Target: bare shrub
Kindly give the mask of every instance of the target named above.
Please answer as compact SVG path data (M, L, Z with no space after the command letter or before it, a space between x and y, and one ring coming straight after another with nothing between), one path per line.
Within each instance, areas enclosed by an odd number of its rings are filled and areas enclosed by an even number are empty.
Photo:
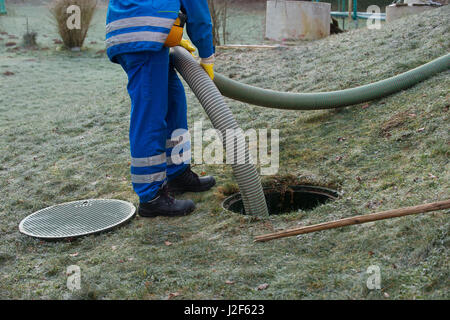
M53 0L49 6L50 11L56 22L59 34L63 42L65 47L72 49L73 48L81 48L85 39L97 6L97 0ZM73 5L80 7L80 23L79 28L69 28L68 24L68 20L72 15L71 11L67 12L67 9Z
M23 36L23 43L24 47L28 48L37 47L37 40L36 42L37 36L37 32L30 31L29 27L28 18L26 18L26 32Z
M232 0L208 0L208 3L211 15L213 27L213 39L214 45L226 44L227 34L226 27L227 29L227 23L228 7L231 1Z
M28 32L23 35L23 45L26 47L36 47L37 45L37 40L36 42L37 37L37 33L35 32Z

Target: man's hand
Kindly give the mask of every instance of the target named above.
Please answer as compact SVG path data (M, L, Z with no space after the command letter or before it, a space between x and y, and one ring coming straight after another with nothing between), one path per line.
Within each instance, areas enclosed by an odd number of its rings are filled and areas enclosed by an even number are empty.
M193 52L197 51L196 50L196 49L189 40L185 39L182 39L179 45L186 49L188 51L193 55Z
M200 64L212 80L214 80L214 66L215 58L214 54L208 58L203 58L200 60Z

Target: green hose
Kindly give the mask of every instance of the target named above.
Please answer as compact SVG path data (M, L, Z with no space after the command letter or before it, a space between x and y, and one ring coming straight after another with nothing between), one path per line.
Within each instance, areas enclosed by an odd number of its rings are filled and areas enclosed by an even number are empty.
M450 53L428 63L406 72L390 78L369 84L353 88L337 91L314 93L287 93L263 89L237 82L217 73L214 80L217 87L224 96L244 102L260 106L271 108L293 110L312 110L329 109L353 105L375 99L381 98L410 87L438 73L449 69L450 65Z

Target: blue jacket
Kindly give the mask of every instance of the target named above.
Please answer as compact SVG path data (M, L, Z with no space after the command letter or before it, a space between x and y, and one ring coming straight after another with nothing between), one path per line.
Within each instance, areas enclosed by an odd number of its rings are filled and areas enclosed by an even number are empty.
M106 40L107 54L111 61L116 62L115 56L122 53L146 51L157 51L161 50L169 32L178 16L178 13L181 9L187 16L187 20L186 24L189 37L198 50L200 57L205 58L210 57L214 52L212 36L212 24L209 10L207 0L110 0L107 13Z

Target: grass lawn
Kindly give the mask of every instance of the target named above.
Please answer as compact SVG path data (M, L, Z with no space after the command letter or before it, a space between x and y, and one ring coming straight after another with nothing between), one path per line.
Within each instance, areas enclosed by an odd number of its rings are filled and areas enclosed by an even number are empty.
M35 210L59 203L88 198L117 198L139 204L130 183L128 131L130 102L126 90L126 76L119 66L108 62L103 50L105 9L100 9L89 32L84 51L76 53L59 50L53 40L58 38L44 7L9 6L10 15L0 17L0 121L0 299L166 299L368 299L449 299L449 210L320 232L263 243L253 243L253 236L281 229L440 200L449 199L449 141L450 72L443 72L403 92L361 105L329 111L284 111L267 109L227 100L237 120L243 128L272 128L280 130L280 169L278 177L264 177L265 185L279 179L333 187L342 194L339 199L307 212L302 211L263 219L225 212L220 207L224 196L218 188L204 194L187 194L182 197L194 199L198 208L194 214L181 218L134 219L128 224L112 232L71 241L47 242L30 238L19 233L17 224ZM226 50L218 52L216 70L230 77L255 86L293 92L330 91L371 83L410 69L448 53L450 48L450 6L383 25L381 30L358 29L317 41L297 43L293 46L272 50ZM252 31L240 37L240 23L230 23L231 43L262 43L263 17L251 10L240 16L257 15L248 30ZM228 165L197 165L195 170L215 175L219 186L234 185L231 169ZM202 119L205 129L211 126L202 108L188 87L189 124ZM66 267L76 264L81 267L82 289L72 294L66 287ZM31 29L38 32L39 50L32 50L19 47L27 15ZM381 290L367 290L367 267L378 264L381 271ZM259 291L257 286L267 283L267 288Z

